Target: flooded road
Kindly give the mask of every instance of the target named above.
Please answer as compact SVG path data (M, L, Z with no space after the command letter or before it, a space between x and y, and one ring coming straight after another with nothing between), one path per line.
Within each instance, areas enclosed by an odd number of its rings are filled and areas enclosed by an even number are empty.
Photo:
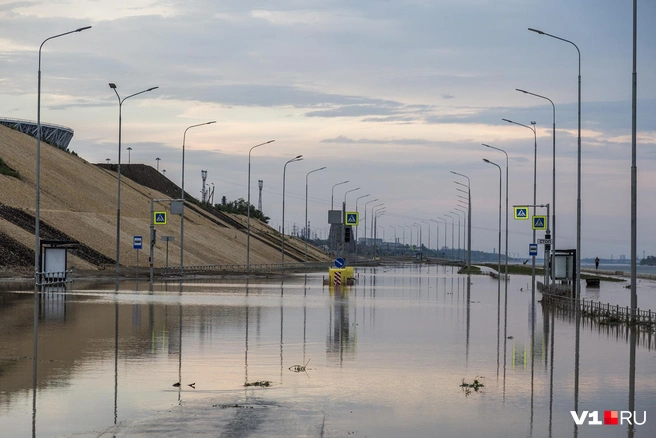
M112 285L75 283L66 293L45 293L39 307L38 356L33 362L33 292L0 292L0 430L3 437L239 436L412 437L656 437L656 341L653 334L633 332L624 326L600 325L585 318L577 319L574 314L541 306L539 292L534 299L527 287L531 278L516 275L509 280L507 301L489 276L459 276L452 267L412 266L356 269L360 283L337 291L322 285L322 273L279 280L199 280L149 285L124 282L117 294ZM641 425L593 425L589 416L577 427L570 411L597 413L602 423L605 411L635 411ZM624 298L618 286L602 286L601 290L589 293ZM638 291L644 295L654 289L654 283L642 281ZM629 379L632 364L636 378Z

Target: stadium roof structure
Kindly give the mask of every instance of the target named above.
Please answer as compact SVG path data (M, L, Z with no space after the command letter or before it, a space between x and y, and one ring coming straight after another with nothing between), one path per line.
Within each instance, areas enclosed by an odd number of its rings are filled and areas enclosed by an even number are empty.
M42 141L54 146L65 151L68 151L68 146L75 132L70 128L58 125L46 123L41 123L42 135ZM6 126L33 137L37 138L38 127L37 123L38 122L18 119L0 118L0 124Z

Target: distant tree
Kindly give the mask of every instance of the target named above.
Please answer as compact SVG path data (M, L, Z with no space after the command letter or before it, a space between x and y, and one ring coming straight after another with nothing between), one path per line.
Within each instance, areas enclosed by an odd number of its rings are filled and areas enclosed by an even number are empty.
M647 257L641 260L640 265L645 265L656 266L656 257L654 256L647 256Z
M253 205L249 205L247 201L242 198L240 198L237 200L229 202L223 196L222 204L216 204L215 206L218 210L230 213L242 215L248 215L248 211L250 206L250 216L259 220L265 223L269 222L270 218L263 214L260 210L256 209Z

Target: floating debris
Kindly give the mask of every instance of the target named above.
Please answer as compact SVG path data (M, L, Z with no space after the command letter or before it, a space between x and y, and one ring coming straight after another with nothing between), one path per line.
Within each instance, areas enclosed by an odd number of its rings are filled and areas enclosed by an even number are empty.
M256 386L259 387L267 387L271 386L272 382L263 380L261 381L252 382L250 383L248 382L243 385L246 387Z
M309 359L305 365L294 365L290 367L289 368L290 371L297 372L306 372L306 368L309 363L311 359Z
M463 377L461 385L459 385L463 390L465 394L465 396L469 396L471 394L472 390L472 388L475 392L479 392L479 389L484 387L484 384L478 379L483 379L483 377L481 376L476 376L476 377L473 382L474 383L469 383L465 382L465 380Z

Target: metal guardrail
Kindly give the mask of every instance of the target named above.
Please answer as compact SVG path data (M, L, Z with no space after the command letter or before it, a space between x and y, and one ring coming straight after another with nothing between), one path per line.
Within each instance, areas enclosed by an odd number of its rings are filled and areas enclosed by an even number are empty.
M225 265L213 264L201 265L184 266L183 271L184 274L192 273L211 272L220 272L243 273L248 272L246 264L227 264ZM327 261L325 262L312 262L284 263L284 269L290 271L300 271L326 269L333 264ZM283 267L282 263L274 264L250 264L250 272L276 272L281 271ZM168 266L168 274L174 275L180 272L180 266ZM166 272L165 268L161 268L159 272Z
M67 270L65 271L47 272L43 272L37 273L37 279L40 279L36 283L37 286L52 285L65 284L72 283L73 279L68 277L73 273L73 270Z
M609 324L632 324L632 312L629 306L612 305L608 303L597 302L583 298L579 299L563 296L548 294L543 294L543 303L564 309L576 309L577 305L581 311L581 315L594 318L600 318L600 323ZM637 326L647 328L651 330L655 328L656 322L656 313L650 309L646 310L636 309L635 314L635 323Z

